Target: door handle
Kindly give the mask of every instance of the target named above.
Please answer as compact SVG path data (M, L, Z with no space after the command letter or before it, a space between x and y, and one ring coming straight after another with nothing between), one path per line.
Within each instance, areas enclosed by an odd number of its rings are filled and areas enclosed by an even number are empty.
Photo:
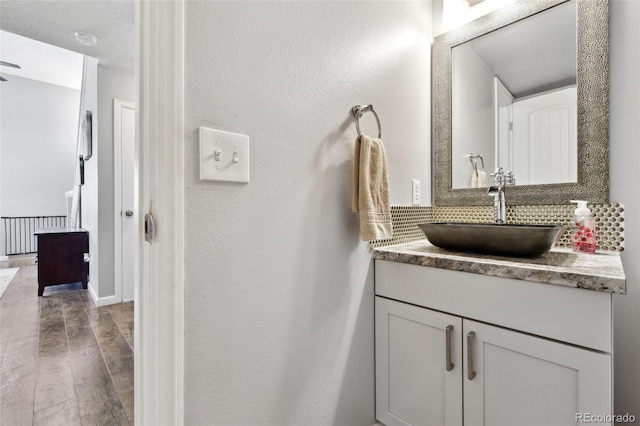
M446 371L451 371L454 367L452 360L451 348L452 342L452 333L454 328L453 325L448 325L445 330L446 342L445 355L446 361L446 365L445 367Z
M155 232L155 226L152 214L151 213L147 213L144 217L144 229L145 241L150 242L153 240Z
M475 336L475 332L472 331L467 334L467 377L469 381L473 380L476 376L476 372L474 371L473 362L473 347Z
M127 210L125 213L126 216L129 217L133 216L133 211L131 210Z

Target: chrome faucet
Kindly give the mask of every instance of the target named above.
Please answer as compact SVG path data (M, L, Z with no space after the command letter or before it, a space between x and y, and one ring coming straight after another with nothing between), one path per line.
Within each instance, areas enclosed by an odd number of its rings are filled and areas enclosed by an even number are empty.
M498 167L495 172L490 175L494 178L494 185L489 187L486 194L494 197L494 206L495 218L494 222L497 224L506 224L506 208L505 185L515 185L515 179L511 171L505 173L502 167Z

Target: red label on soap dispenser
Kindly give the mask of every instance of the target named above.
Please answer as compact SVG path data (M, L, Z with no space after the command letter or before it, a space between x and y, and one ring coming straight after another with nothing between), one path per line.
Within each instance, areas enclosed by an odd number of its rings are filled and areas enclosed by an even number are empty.
M590 221L583 221L575 222L577 229L572 239L572 248L574 252L594 253L596 249L596 239L594 223L589 223Z

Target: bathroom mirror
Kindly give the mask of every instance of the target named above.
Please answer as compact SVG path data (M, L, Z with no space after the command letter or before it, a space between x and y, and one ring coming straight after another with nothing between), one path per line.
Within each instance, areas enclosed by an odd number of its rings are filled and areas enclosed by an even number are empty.
M473 164L468 154L481 154L488 175L498 166L514 171L516 185L507 189L507 204L558 204L577 198L597 202L608 202L608 2L604 0L548 0L532 2L523 0L494 12L436 38L433 47L433 153L434 205L482 205L491 203L492 199L486 195L486 188L471 188ZM542 98L553 98L555 102L541 118L528 116L521 123L554 122L556 132L530 125L523 130L514 119L514 107L504 107L510 104L534 104L529 109L539 111ZM518 135L529 135L525 145L511 133L515 125ZM524 71L537 66L534 73Z

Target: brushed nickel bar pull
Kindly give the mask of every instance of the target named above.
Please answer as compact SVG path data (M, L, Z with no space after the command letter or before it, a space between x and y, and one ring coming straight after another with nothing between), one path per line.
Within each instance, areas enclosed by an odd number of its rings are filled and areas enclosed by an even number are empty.
M472 331L467 334L467 377L469 381L473 380L475 378L476 374L474 370L473 363L473 345L475 337L475 332Z
M446 342L446 371L451 371L454 367L452 360L451 350L452 340L452 334L454 327L453 325L448 325L445 330Z

